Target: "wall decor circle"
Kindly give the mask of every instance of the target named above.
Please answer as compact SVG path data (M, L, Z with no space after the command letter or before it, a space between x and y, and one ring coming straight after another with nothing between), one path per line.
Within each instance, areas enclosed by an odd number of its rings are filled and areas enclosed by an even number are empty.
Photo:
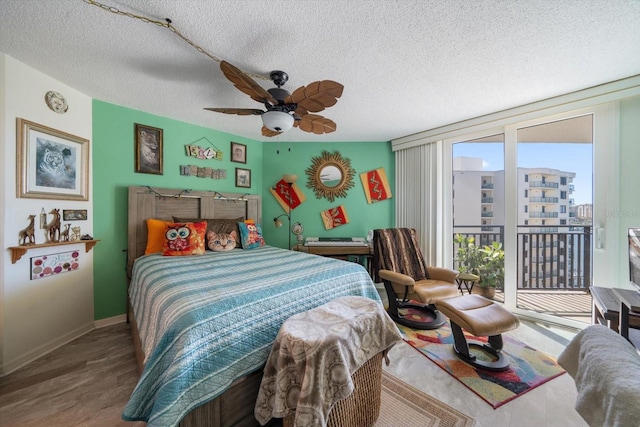
M48 107L53 111L60 114L65 114L68 110L68 105L66 100L64 96L57 92L53 91L48 91L45 95L45 101Z
M354 186L353 178L355 171L351 166L349 158L343 158L338 151L331 153L323 150L321 156L312 158L312 165L305 171L308 176L307 187L313 189L317 198L325 197L332 203L336 197L346 197L346 191Z

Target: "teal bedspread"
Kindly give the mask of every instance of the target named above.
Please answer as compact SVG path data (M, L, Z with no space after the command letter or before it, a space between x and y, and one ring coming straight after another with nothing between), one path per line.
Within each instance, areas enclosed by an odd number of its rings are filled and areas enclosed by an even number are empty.
M358 264L266 246L257 249L207 253L199 256L165 257L155 254L142 257L135 261L129 294L146 356L144 371L123 412L123 420L145 420L149 426L176 426L187 413L223 393L234 381L262 368L281 325L290 316L313 308L341 296L352 295L364 296L379 301L379 296L366 270Z

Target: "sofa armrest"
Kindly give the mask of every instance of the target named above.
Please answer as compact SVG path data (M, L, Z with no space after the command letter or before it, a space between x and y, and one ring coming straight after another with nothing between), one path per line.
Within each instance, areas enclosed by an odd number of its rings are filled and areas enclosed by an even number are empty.
M445 281L451 283L455 283L455 279L458 277L459 273L458 271L446 268L438 267L427 267L430 280L431 279L436 280L440 280Z

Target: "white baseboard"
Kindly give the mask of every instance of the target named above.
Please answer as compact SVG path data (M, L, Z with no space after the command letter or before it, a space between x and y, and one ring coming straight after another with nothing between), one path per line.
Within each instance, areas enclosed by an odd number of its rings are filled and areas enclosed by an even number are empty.
M126 314L124 314L115 316L109 318L101 319L94 321L94 325L96 329L114 325L116 324L125 323L126 321Z
M7 363L3 363L0 367L0 377L5 376L17 370L31 362L38 359L72 341L95 329L94 323L89 323L34 349Z

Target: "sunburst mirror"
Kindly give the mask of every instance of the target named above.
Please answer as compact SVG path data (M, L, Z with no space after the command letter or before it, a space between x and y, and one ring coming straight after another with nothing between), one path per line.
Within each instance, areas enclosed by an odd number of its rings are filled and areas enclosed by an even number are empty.
M332 153L323 150L321 156L313 157L311 166L305 170L308 176L307 187L313 189L317 198L325 197L332 203L336 197L346 197L348 189L354 187L353 178L355 174L355 170L351 167L349 159L342 157L340 153L336 151Z

